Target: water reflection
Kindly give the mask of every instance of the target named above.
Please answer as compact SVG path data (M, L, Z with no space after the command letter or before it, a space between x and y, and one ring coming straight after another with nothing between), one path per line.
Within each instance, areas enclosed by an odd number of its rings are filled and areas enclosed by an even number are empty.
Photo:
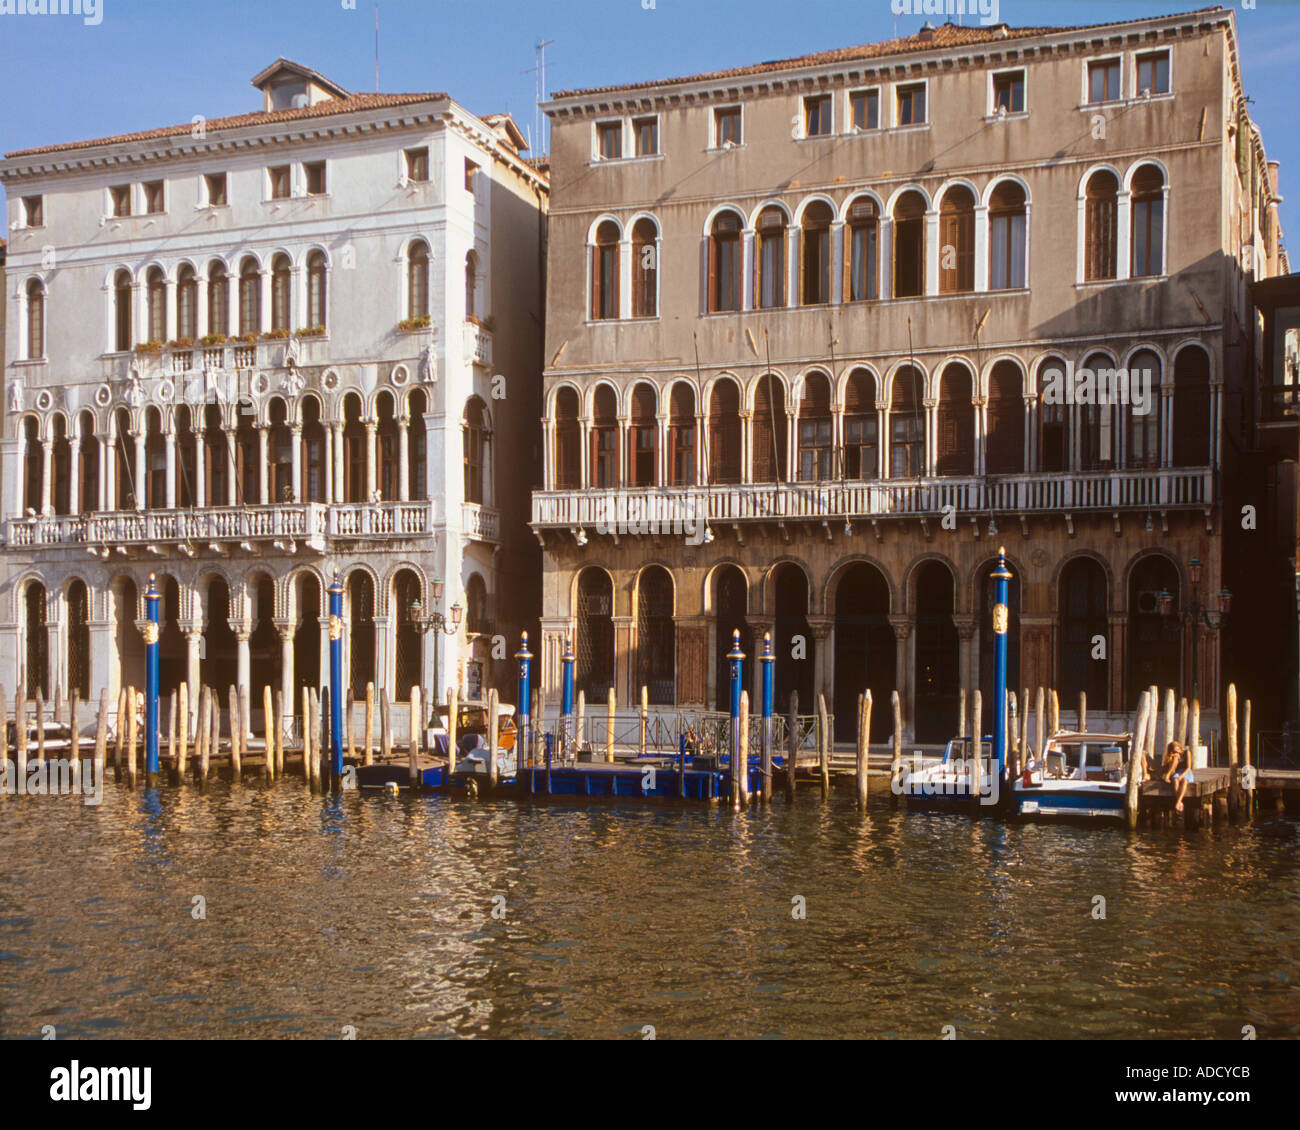
M294 781L272 787L128 791L109 783L100 807L32 797L0 807L8 850L0 890L0 1035L29 1037L53 1022L62 1036L337 1036L345 1024L368 1037L442 1035L638 1037L651 1024L659 1037L896 1036L935 1038L948 1023L962 1036L1233 1037L1249 1022L1264 1036L1300 1036L1300 1007L1289 981L1300 957L1296 840L1223 825L1195 835L1005 825L995 820L896 812L882 794L860 815L851 794L807 790L764 811L573 803L466 802L378 795L312 796ZM196 894L206 900L206 919L190 914ZM1105 897L1106 918L1091 914L1097 896Z

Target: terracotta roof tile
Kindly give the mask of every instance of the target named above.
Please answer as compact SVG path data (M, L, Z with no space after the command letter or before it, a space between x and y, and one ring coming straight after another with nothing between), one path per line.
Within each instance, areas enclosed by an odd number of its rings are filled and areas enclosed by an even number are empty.
M205 123L206 130L210 133L300 120L304 121L346 113L448 99L444 92L399 94L355 93L343 98L328 99L306 107L272 111L260 111L212 119ZM7 159L188 135L193 128L193 122L184 124L84 141L72 142L13 151L6 154Z
M1001 42L1081 29L1074 26L1011 27L1006 25L982 26L962 26L946 23L934 29L932 35L923 36L920 30L914 34L882 41L687 76L556 92L551 97L557 99L645 89L656 87L745 77L815 66L868 60L885 56ZM1184 16L1203 12L1222 11L1220 6L1175 14ZM1126 20L1083 27L1107 27L1138 21Z

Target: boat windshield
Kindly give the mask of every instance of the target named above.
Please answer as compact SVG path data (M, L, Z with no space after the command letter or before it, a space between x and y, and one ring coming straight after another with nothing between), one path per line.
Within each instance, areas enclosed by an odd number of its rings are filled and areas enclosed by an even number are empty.
M1088 741L1059 742L1047 751L1044 768L1047 776L1055 779L1092 780L1118 780L1122 774L1125 764L1123 747L1115 741Z

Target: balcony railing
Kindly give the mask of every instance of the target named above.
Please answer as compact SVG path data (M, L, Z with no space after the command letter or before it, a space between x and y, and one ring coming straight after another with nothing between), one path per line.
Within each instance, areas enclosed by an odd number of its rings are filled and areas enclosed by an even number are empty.
M427 535L433 530L432 503L423 501L328 505L320 503L256 505L245 507L101 512L72 516L43 516L9 520L6 524L6 544L12 548L51 546L182 545L190 542L199 547L212 543L232 543L291 539L323 552L327 539L402 538Z
M468 537L494 543L500 540L500 515L497 509L472 503L463 503L462 508L462 530Z
M695 521L822 520L901 516L944 516L950 506L957 516L991 512L1006 514L1205 507L1214 503L1214 472L1206 468L980 477L719 485L704 487L539 491L533 494L533 524L542 526L603 528L620 524L661 526Z
M465 360L488 367L492 366L492 333L479 323L467 320L464 325L464 354Z

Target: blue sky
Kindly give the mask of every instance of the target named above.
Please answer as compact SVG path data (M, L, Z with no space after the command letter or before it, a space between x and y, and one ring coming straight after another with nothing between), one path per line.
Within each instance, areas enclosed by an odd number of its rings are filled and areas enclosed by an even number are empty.
M0 151L186 122L197 114L212 117L258 108L249 79L279 54L314 67L348 89L374 90L374 0L99 0L101 21L88 27L80 17L0 14L0 74L3 78ZM548 38L546 84L549 91L694 73L887 38L919 28L924 16L894 16L890 0L484 0L471 4L427 0L380 0L380 88L390 92L443 90L478 114L508 109L529 134L534 122L536 43ZM1300 133L1295 124L1295 70L1300 60L1300 2L1296 0L1235 0L1245 82L1270 158L1281 161L1283 226L1300 250ZM1014 26L1075 25L1114 21L1207 6L1170 0L1000 0L999 18Z

